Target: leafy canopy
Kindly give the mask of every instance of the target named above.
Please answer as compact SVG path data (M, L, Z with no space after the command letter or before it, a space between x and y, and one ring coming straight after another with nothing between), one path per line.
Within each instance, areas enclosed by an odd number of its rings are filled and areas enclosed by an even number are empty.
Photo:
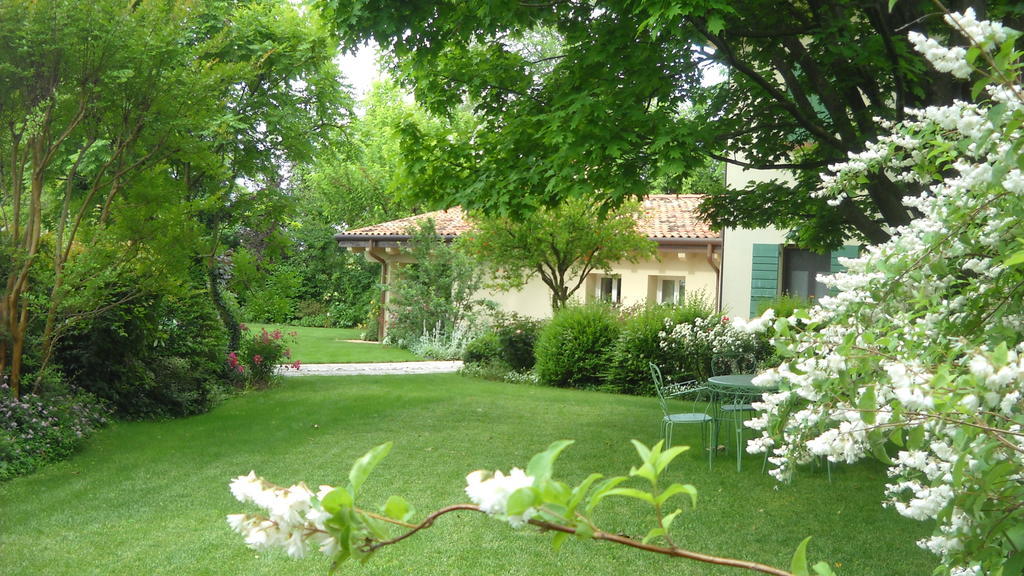
M695 2L687 0L570 0L554 2L467 3L455 0L413 0L396 5L385 0L320 2L348 46L373 39L394 57L393 71L415 90L417 99L434 112L446 113L468 102L480 123L466 137L422 140L413 155L437 148L433 162L418 162L413 168L422 178L421 194L432 201L508 214L525 212L575 196L611 203L648 193L654 180L682 175L714 156L737 167L790 170L795 180L758 183L748 189L715 193L703 207L716 226L792 226L806 245L836 246L850 233L876 243L888 239L892 227L906 223L919 214L904 201L920 193L920 187L895 182L885 173L870 174L864 192L832 206L812 194L821 171L861 148L878 133L876 119L901 120L908 108L944 103L966 95L967 87L959 80L931 73L906 40L906 30L926 32L941 25L931 1L908 1L894 4L841 0L807 3L761 0ZM708 87L701 83L709 66L725 68L729 81ZM1013 15L1008 3L992 2L990 12Z

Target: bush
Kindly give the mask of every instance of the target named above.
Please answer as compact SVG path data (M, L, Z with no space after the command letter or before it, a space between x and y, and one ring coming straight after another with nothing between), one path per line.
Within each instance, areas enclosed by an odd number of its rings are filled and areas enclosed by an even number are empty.
M96 316L63 339L55 354L55 363L61 366L75 385L107 402L118 416L129 419L174 417L206 412L227 384L223 355L227 348L227 333L208 295L202 290L194 290L181 295L150 294Z
M298 306L297 296L301 286L301 276L294 270L287 266L277 266L260 286L245 294L245 301L242 312L245 320L251 322L276 323L283 323L291 321L296 314Z
M279 330L268 332L264 327L257 333L252 332L249 328L243 326L243 334L240 351L228 353L228 365L238 373L244 376L245 385L250 388L263 389L268 387L274 383L277 376L276 372L279 365L284 363L291 355L289 344L295 333L284 334ZM299 370L299 362L295 362L291 367Z
M499 342L501 353L501 357L514 371L529 371L535 366L535 345L543 323L537 320L513 314L502 319L496 324L495 329Z
M784 294L760 303L757 310L760 316L770 309L774 311L777 318L787 318L793 315L796 310L805 310L810 309L812 305L811 301L805 298Z
M109 411L94 396L80 391L68 392L50 397L42 397L27 393L19 400L14 399L8 386L0 383L0 481L31 472L44 463L67 458L95 430L106 423Z
M681 306L665 305L649 305L631 310L626 314L621 333L608 353L608 364L603 376L606 386L618 392L639 395L654 395L655 391L651 379L649 363L653 362L659 366L668 378L682 372L681 359L661 345L660 333L666 330L666 320L673 325L687 322L691 323L698 318L710 318L713 314L712 308L701 300L695 300L689 304Z
M502 362L502 345L497 333L492 331L487 331L470 342L466 347L463 359L466 364L479 364L492 363L498 361Z
M572 306L561 309L541 331L536 344L536 361L535 370L541 383L558 387L593 389L601 385L601 374L606 363L608 351L618 336L620 328L616 315L611 307L602 302L583 306Z

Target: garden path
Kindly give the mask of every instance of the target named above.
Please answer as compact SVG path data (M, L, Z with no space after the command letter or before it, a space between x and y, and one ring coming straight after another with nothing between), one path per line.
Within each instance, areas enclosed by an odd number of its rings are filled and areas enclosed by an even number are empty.
M317 376L328 375L332 376L349 375L387 375L449 373L458 371L462 367L463 361L423 361L417 362L361 363L309 364L302 364L300 370L294 370L282 365L278 373L285 376Z

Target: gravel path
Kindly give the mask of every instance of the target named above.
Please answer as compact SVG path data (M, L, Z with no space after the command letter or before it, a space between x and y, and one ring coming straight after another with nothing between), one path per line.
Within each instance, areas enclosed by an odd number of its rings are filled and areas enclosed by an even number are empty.
M329 375L333 376L350 375L391 375L441 373L450 373L455 372L462 367L462 361L425 361L423 362L368 363L326 364L302 364L300 370L283 369L279 370L280 374L286 376L296 376Z

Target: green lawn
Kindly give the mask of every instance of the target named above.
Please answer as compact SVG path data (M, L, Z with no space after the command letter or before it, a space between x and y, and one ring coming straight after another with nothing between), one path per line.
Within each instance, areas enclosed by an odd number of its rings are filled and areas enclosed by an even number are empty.
M403 493L421 512L464 500L464 476L471 470L525 466L529 456L562 437L578 440L560 460L555 474L574 482L591 472L624 474L636 457L627 439L656 440L660 410L653 399L495 383L448 375L362 377L312 377L287 379L277 388L230 399L207 415L171 421L115 424L99 433L75 458L0 485L0 569L4 575L118 574L325 575L328 563L320 555L295 562L279 552L255 553L227 528L223 515L252 510L233 500L227 486L231 477L253 470L277 483L341 484L353 459L378 443L393 439L397 445L364 488L374 496ZM879 465L839 466L830 485L822 471L806 471L792 485L778 486L760 471L761 458L749 455L740 474L731 458L720 458L711 472L699 452L684 454L670 469L671 481L693 482L700 491L699 506L676 521L678 543L702 552L730 555L787 567L793 550L805 536L813 536L809 557L831 561L845 575L918 575L930 572L934 559L913 544L930 529L879 506L885 474ZM569 540L558 555L549 549L550 536L527 530L513 531L506 525L469 512L442 518L435 527L377 555L369 564L345 566L346 573L377 575L508 575L739 574L744 572L655 556L610 544ZM610 500L599 521L631 535L642 534L645 526L632 502ZM677 426L676 442L696 442L690 431Z
M303 363L344 363L421 361L421 358L404 349L383 345L373 342L358 341L362 333L362 329L340 329L261 324L249 324L250 329L257 332L262 328L272 331L279 328L285 334L296 331L297 335L291 347L293 360L299 360Z

